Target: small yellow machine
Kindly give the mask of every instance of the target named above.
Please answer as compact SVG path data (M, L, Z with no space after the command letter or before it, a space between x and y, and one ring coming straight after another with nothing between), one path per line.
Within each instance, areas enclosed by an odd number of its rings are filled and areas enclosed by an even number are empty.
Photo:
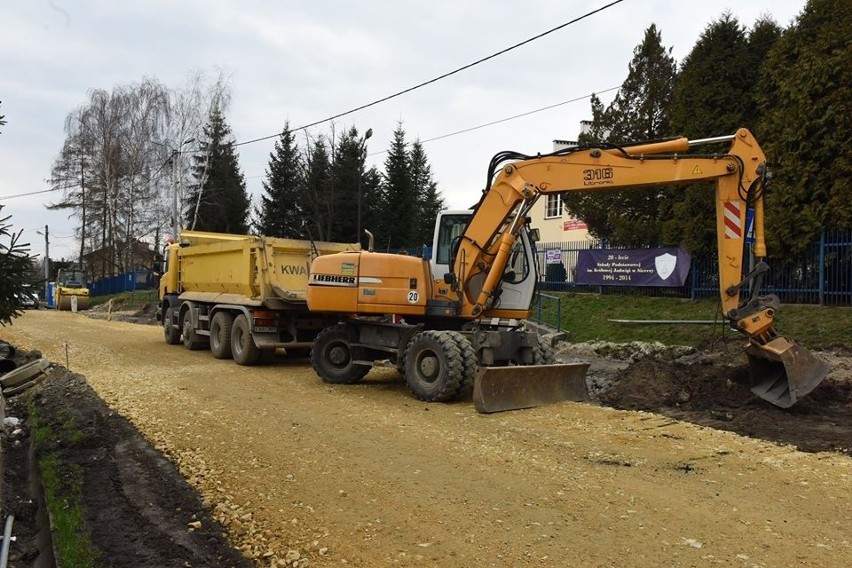
M78 269L60 269L57 274L57 278L54 288L54 305L57 310L69 311L74 310L84 310L89 308L89 290L85 282L85 275L83 271Z
M827 365L776 331L772 320L780 301L773 295L761 295L762 275L767 271L764 232L764 193L767 174L766 158L750 131L741 128L734 135L698 140L681 138L657 142L566 148L547 155L532 157L505 151L493 157L487 176L490 185L473 211L438 217L431 264L423 259L365 251L322 256L313 261L307 299L311 311L337 314L343 320L317 334L311 358L316 372L328 383L351 383L360 380L374 363L389 359L403 373L414 396L427 401L446 401L473 387L476 409L486 412L534 406L548 402L586 397L585 365L540 365L552 362L552 347L521 326L529 314L536 283L534 249L527 213L541 195L579 191L628 190L644 187L714 181L719 269L719 292L723 315L744 337L753 377L753 393L776 405L787 408L816 387L827 374ZM754 209L756 269L746 275L744 266L746 210ZM729 147L712 155L690 154L690 148L713 144ZM740 297L747 286L749 297Z

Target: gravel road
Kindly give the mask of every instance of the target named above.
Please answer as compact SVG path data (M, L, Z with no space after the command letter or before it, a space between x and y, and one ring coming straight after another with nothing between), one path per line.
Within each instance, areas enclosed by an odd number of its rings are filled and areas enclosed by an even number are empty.
M852 458L836 453L808 453L648 413L573 403L487 416L476 414L471 403L425 404L411 398L396 372L376 369L358 386L328 386L317 379L308 362L280 359L272 366L248 368L164 343L160 328L94 319L66 312L30 311L0 332L1 338L23 348L38 349L53 361L67 366L86 377L96 392L178 466L230 533L232 541L262 566L526 566L845 566L852 557Z

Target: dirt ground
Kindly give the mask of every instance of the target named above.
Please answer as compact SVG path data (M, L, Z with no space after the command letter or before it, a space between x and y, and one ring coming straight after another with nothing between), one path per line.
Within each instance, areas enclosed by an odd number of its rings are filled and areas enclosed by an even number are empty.
M48 311L34 311L0 330L0 338L24 349L38 349L73 372L52 371L38 398L63 397L88 420L102 465L113 461L116 472L92 477L96 488L116 486L127 507L114 516L89 514L94 536L132 534L163 538L162 525L175 541L150 551L166 554L162 559L107 555L115 566L237 566L241 560L226 549L221 526L231 544L258 566L743 566L843 566L852 558L852 373L848 354L823 354L833 366L828 379L807 399L786 412L754 398L746 387L744 361L737 352L693 353L643 346L562 346L560 357L589 359L591 390L602 405L571 403L487 416L475 414L470 401L429 405L412 399L396 372L376 369L358 386L323 385L306 362L280 356L274 365L248 368L163 343L159 328ZM6 431L4 448L21 441ZM107 499L93 504L94 512L109 507ZM154 449L131 437L137 430ZM198 532L186 528L195 519L202 523ZM88 383L109 408L89 394ZM31 566L23 557L14 566Z

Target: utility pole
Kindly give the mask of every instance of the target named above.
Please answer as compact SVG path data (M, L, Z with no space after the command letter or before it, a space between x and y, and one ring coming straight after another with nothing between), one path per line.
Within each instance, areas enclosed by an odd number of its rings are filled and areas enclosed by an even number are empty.
M50 258L49 257L49 246L48 225L45 225L44 231L45 243L44 269L45 285L45 297L44 295L45 302L48 302L49 286L48 282L50 274L49 269Z

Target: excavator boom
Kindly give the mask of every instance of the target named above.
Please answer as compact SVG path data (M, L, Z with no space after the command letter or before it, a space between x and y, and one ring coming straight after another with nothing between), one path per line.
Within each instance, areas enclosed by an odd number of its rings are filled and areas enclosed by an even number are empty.
M484 194L460 240L453 271L459 283L463 314L472 318L488 318L499 303L505 270L525 217L535 201L544 194L579 191L628 190L645 187L714 181L719 269L720 302L725 316L747 339L747 352L751 365L754 394L778 406L789 407L817 386L827 374L828 366L791 340L777 335L773 325L773 314L779 302L774 295L760 296L762 276L768 268L762 260L766 255L764 232L764 195L766 175L766 158L749 130L741 129L734 135L699 140L677 139L629 145L569 148L545 156L527 157L512 153L497 154L489 171L490 187ZM754 253L761 261L754 272L743 277L746 217L749 209L754 211ZM506 399L513 398L504 385L513 383L520 393L517 398L535 399L532 377L526 381L501 381L492 389L487 384L487 374L479 379L481 390L498 392ZM728 152L705 155L687 153L694 146L729 143ZM542 381L543 391L552 392L546 381ZM741 298L744 289L751 291L748 298ZM514 161L498 168L507 159Z

